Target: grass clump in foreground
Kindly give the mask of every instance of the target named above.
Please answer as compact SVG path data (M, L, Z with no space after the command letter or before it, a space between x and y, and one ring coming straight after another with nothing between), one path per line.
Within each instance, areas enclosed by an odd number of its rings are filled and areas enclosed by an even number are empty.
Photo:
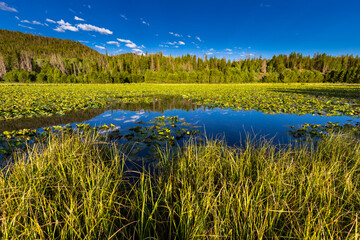
M129 174L126 169L127 160L116 145L102 143L96 135L81 136L74 134L69 136L61 136L51 139L46 147L37 146L30 150L27 156L20 156L15 159L15 164L4 169L0 179L0 238L5 239L13 238L26 239L177 239L215 239L219 238L240 239L284 238L305 239L359 239L360 192L359 188L360 166L360 143L349 135L327 136L319 142L316 149L309 144L299 147L286 147L279 149L267 142L254 144L250 142L241 149L228 147L215 141L210 141L200 146L190 141L185 146L183 150L174 154L163 150L157 174L153 175L146 171Z

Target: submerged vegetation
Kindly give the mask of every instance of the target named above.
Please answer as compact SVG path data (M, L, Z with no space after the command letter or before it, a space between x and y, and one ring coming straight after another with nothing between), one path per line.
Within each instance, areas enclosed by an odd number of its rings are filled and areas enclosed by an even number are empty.
M105 142L95 132L84 135L73 133L49 137L46 145L36 145L24 155L14 155L14 162L3 169L0 178L0 237L6 239L16 238L67 239L197 239L201 238L260 239L268 238L277 239L291 238L298 239L358 239L360 229L359 223L360 201L359 189L360 157L360 143L350 135L328 135L318 142L316 148L310 143L299 146L276 147L267 141L255 142L250 141L241 148L229 147L218 141L210 141L200 145L190 140L177 152L164 149L159 152L160 160L156 166L138 171L131 170L131 162L123 152L121 145Z

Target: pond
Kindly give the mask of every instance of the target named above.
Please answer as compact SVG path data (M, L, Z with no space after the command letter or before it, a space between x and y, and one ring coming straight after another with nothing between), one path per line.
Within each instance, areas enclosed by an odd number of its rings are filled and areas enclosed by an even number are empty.
M17 129L41 129L44 127L69 124L74 127L80 123L90 124L90 126L115 125L117 130L122 134L129 133L129 128L137 127L141 123L148 123L158 117L176 117L194 127L209 138L218 138L224 140L229 145L241 145L245 143L247 137L258 139L263 138L271 140L276 144L285 144L295 139L289 132L291 130L290 126L300 127L304 123L325 125L329 122L345 124L351 121L355 122L358 119L346 116L333 116L329 117L309 114L304 115L286 114L267 114L257 111L252 110L248 111L234 111L230 109L210 108L199 105L191 100L179 97L165 96L154 97L154 102L150 103L132 104L123 104L112 106L107 109L93 109L73 112L62 116L58 116L39 118L23 119L12 121L0 121L0 131L11 131Z

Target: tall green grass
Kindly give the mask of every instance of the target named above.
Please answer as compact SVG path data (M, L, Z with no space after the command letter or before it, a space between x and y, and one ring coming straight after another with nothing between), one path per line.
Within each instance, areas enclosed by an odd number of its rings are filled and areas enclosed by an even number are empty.
M192 141L187 142L181 151L161 150L160 160L155 174L148 171L129 172L127 165L132 165L121 151L121 146L104 142L95 133L84 136L74 134L51 138L46 146L37 145L26 154L15 157L15 163L4 169L0 179L0 237L4 239L207 239L358 239L360 235L359 217L360 209L360 142L349 135L329 136L318 143L316 148L309 144L279 148L266 141L256 144L250 141L242 148L233 148L216 141L209 141L201 146Z

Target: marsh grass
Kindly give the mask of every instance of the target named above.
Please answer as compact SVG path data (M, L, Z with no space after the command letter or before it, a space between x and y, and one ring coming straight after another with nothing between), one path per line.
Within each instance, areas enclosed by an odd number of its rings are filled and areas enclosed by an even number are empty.
M360 201L359 181L360 173L360 143L350 135L329 136L318 142L316 148L306 142L301 146L287 146L280 149L269 142L255 143L249 140L241 149L227 146L220 141L208 141L201 145L191 140L184 144L181 151L174 152L169 149L159 149L160 160L156 176L147 170L129 173L128 160L119 146L102 141L95 133L84 136L73 134L50 138L46 146L38 145L29 150L28 155L20 155L15 158L15 163L3 169L0 179L0 236L5 239L189 239L359 239L359 223Z

